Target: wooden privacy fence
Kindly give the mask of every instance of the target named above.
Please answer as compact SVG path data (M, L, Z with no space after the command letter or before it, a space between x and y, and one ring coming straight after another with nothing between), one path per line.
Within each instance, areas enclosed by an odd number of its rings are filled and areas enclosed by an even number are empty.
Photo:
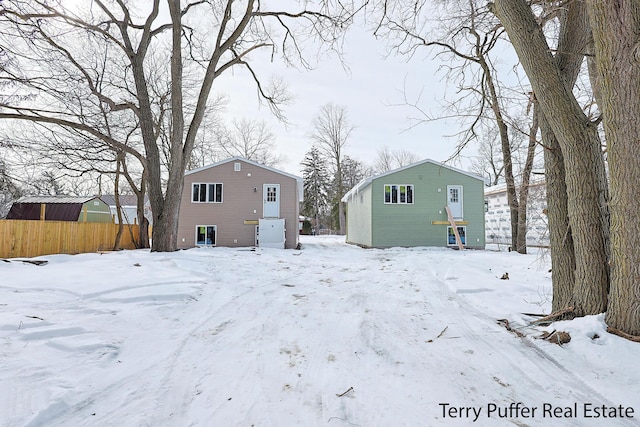
M112 250L118 230L118 224L108 223L89 223L65 221L4 220L0 220L0 258L32 257L50 254L72 254L96 252L102 250ZM120 247L124 249L136 249L131 235L137 239L139 232L139 226L124 224Z

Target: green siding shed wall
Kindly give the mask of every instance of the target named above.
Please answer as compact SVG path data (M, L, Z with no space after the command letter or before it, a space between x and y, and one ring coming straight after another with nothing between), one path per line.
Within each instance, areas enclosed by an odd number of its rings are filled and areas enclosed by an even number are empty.
M100 199L96 198L88 201L84 203L78 219L79 223L84 221L84 211L86 207L87 213L87 222L112 223L113 219L108 205Z

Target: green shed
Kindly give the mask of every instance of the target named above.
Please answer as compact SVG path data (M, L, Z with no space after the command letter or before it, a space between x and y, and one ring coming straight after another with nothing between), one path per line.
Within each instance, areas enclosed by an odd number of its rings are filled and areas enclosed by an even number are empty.
M402 247L427 246L458 247L460 242L466 248L485 249L484 192L484 179L473 174L427 159L410 165L365 179L347 193L341 201L346 203L347 221L347 242L361 246L381 248L398 246Z

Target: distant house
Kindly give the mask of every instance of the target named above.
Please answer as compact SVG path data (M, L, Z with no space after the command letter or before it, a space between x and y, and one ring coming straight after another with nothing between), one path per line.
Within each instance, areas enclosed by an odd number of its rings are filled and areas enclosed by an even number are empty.
M240 157L235 157L211 165L189 171L185 174L184 189L180 207L178 234L178 248L189 248L197 246L229 246L243 247L254 246L284 248L296 248L299 242L299 204L303 195L302 179L296 176Z
M121 213L124 224L138 224L137 217L137 199L136 195L131 195L119 195L119 197L121 208ZM109 206L112 217L114 219L114 223L119 224L116 206L115 197L114 195L103 195L99 197ZM145 195L144 206L144 214L151 225L153 220L150 202L147 195Z
M512 241L510 209L508 204L506 184L500 184L485 188L485 200L486 206L485 221L486 239L487 243L511 245ZM527 208L527 246L549 246L548 221L545 213L546 207L546 186L544 180L536 180L529 185L529 190Z
M483 179L470 173L428 159L404 167L365 179L347 193L341 200L347 204L347 242L366 247L394 247L433 246L458 247L457 230L462 246L469 248L485 248ZM447 206L451 213L451 221L447 213ZM455 224L455 231L451 224L452 220Z
M79 197L69 196L27 196L20 199L12 204L6 219L31 220L64 221L91 222L111 223L112 219L109 207L105 202L98 197L92 196Z

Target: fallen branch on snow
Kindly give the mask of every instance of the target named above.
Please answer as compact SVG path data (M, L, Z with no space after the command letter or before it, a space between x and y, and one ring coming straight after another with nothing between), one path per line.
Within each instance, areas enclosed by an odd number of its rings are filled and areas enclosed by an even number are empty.
M499 319L498 318L497 323L508 329L506 330L515 334L519 337L524 337L525 335L521 332L511 327L508 320L506 319Z
M607 332L621 337L631 341L634 342L640 343L640 336L631 335L624 332L616 328L609 326L607 328Z
M448 324L440 333L435 339L441 338L444 334L448 328ZM430 339L426 341L426 342L430 343L434 341L434 339Z
M438 338L442 337L445 332L448 328L448 324L440 333L436 338Z
M559 331L554 330L552 333L545 331L539 338L555 344L562 345L567 343L571 341L571 337L569 333L563 331Z
M531 322L530 325L544 323L548 322L549 323L560 318L565 315L574 311L574 307L568 307L563 309L562 309L541 318Z
M530 313L522 312L521 314L526 316L535 317L543 317L547 316L545 314L535 313Z
M335 395L338 397L342 397L348 394L349 392L354 391L354 389L353 387L348 387L350 388L345 391L345 392L338 394Z

